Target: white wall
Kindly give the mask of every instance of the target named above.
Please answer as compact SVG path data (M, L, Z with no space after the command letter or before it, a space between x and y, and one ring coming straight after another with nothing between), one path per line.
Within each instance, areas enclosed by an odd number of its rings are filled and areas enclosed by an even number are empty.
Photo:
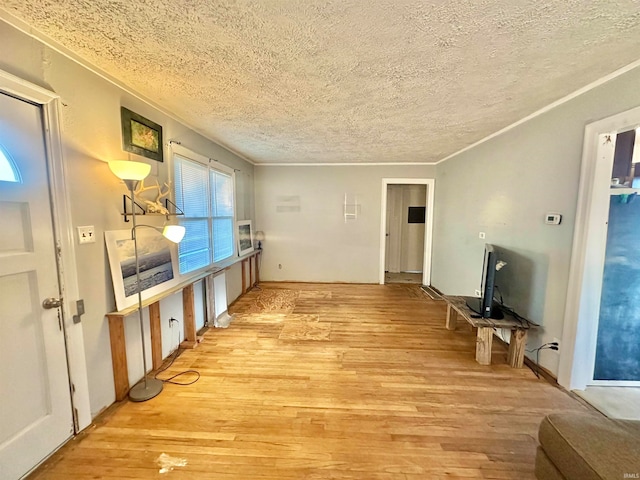
M94 225L98 241L93 244L76 245L76 252L80 293L85 302L86 313L82 318L88 369L91 409L93 416L115 401L108 327L105 314L116 309L103 237L104 231L127 228L120 215L125 187L109 170L106 162L113 159L130 159L148 161L152 166L150 182L158 178L162 184L168 177L169 151L165 148L165 162L161 163L126 153L121 149L120 106L124 106L162 125L165 142L171 140L180 141L183 146L237 169L239 217L253 218L253 166L150 105L12 27L0 20L0 69L48 89L60 95L62 104L61 112L63 153L72 206L73 225ZM130 378L134 381L142 377L139 330L134 315L126 318L127 352L129 358ZM161 302L163 353L168 354L174 329L168 328L168 317L173 316L182 322L181 295L175 295ZM240 286L230 284L229 291L239 293ZM202 324L203 312L196 312L197 321ZM164 217L155 217L160 224ZM145 223L152 223L152 219L145 219ZM195 307L202 307L199 300Z
M489 242L511 249L528 262L530 300L520 313L543 325L530 338L527 348L533 348L562 336L571 250L575 218L584 129L587 123L640 105L640 71L635 69L508 131L437 166L432 284L447 294L472 295L479 286L484 242ZM559 356L551 351L541 353L541 364L557 375ZM545 225L543 219L546 212L556 212L564 215L560 226ZM477 238L480 231L486 232L486 241Z
M256 207L256 229L265 232L261 270L261 280L284 281L379 283L381 204L382 178L433 178L435 168L430 166L291 166L265 167L260 166L255 169ZM345 222L343 211L345 192L349 199L356 198L360 206L357 219Z

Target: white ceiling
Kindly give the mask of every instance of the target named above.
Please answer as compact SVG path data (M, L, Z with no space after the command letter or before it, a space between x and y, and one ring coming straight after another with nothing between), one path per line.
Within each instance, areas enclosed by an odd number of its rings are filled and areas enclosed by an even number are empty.
M208 0L3 0L0 7L155 102L206 135L257 163L435 162L499 130L566 95L640 58L640 0L519 0L413 1L391 0Z

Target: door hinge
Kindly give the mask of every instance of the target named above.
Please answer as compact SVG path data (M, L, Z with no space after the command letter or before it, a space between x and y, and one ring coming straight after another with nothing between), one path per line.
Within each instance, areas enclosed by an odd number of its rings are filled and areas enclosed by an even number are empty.
M80 432L78 416L78 412L77 408L74 407L72 410L73 422L74 431L76 434Z

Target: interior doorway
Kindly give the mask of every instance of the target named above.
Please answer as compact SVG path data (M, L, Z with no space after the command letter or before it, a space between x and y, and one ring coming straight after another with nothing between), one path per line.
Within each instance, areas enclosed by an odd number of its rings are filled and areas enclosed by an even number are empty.
M627 232L628 222L633 216L636 202L640 202L638 185L634 185L635 169L631 157L627 159L628 166L624 175L619 172L620 164L614 168L617 136L636 129L640 124L640 107L586 126L581 178L563 336L563 353L561 357L558 381L565 388L583 390L589 385L632 386L640 384L636 379L640 373L640 360L636 354L626 354L615 368L609 369L610 358L605 357L610 352L637 351L637 340L640 336L640 311L633 296L624 293L636 283L632 274L618 279L621 266L635 271L635 237ZM611 239L609 234L631 237L632 249L620 249L616 244L623 237ZM621 364L625 373L622 380L615 379ZM635 328L628 322L633 322L637 320ZM617 373L610 376L609 371ZM601 315L604 308L606 315Z
M385 283L409 283L422 284L422 278L424 258L424 230L426 206L426 185L389 184L387 188L387 215L385 277Z
M431 253L433 216L434 179L383 179L382 192L380 245L381 245L380 262L380 283L412 283L430 285Z
M615 144L613 156L613 167L610 176L610 190L608 216L604 228L606 232L606 241L600 300L594 369L591 385L609 385L613 383L617 385L640 386L640 309L636 305L640 290L640 252L637 247L637 240L640 235L640 201L637 196L640 191L640 148L636 148L636 128L610 135L609 142Z

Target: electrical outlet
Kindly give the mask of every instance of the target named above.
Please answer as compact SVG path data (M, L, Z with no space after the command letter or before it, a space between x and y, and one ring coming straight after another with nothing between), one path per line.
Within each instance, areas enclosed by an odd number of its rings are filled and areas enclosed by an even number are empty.
M480 297L481 295L481 291L479 290L475 290L475 295L476 297Z
M553 350L554 353L558 355L560 354L561 345L561 341L557 338L553 338L552 342L557 342L558 349L557 350Z
M486 236L485 232L479 232L479 238L481 239L485 239L486 237Z
M94 226L79 226L77 227L79 242L80 244L91 243L95 243L95 230Z

